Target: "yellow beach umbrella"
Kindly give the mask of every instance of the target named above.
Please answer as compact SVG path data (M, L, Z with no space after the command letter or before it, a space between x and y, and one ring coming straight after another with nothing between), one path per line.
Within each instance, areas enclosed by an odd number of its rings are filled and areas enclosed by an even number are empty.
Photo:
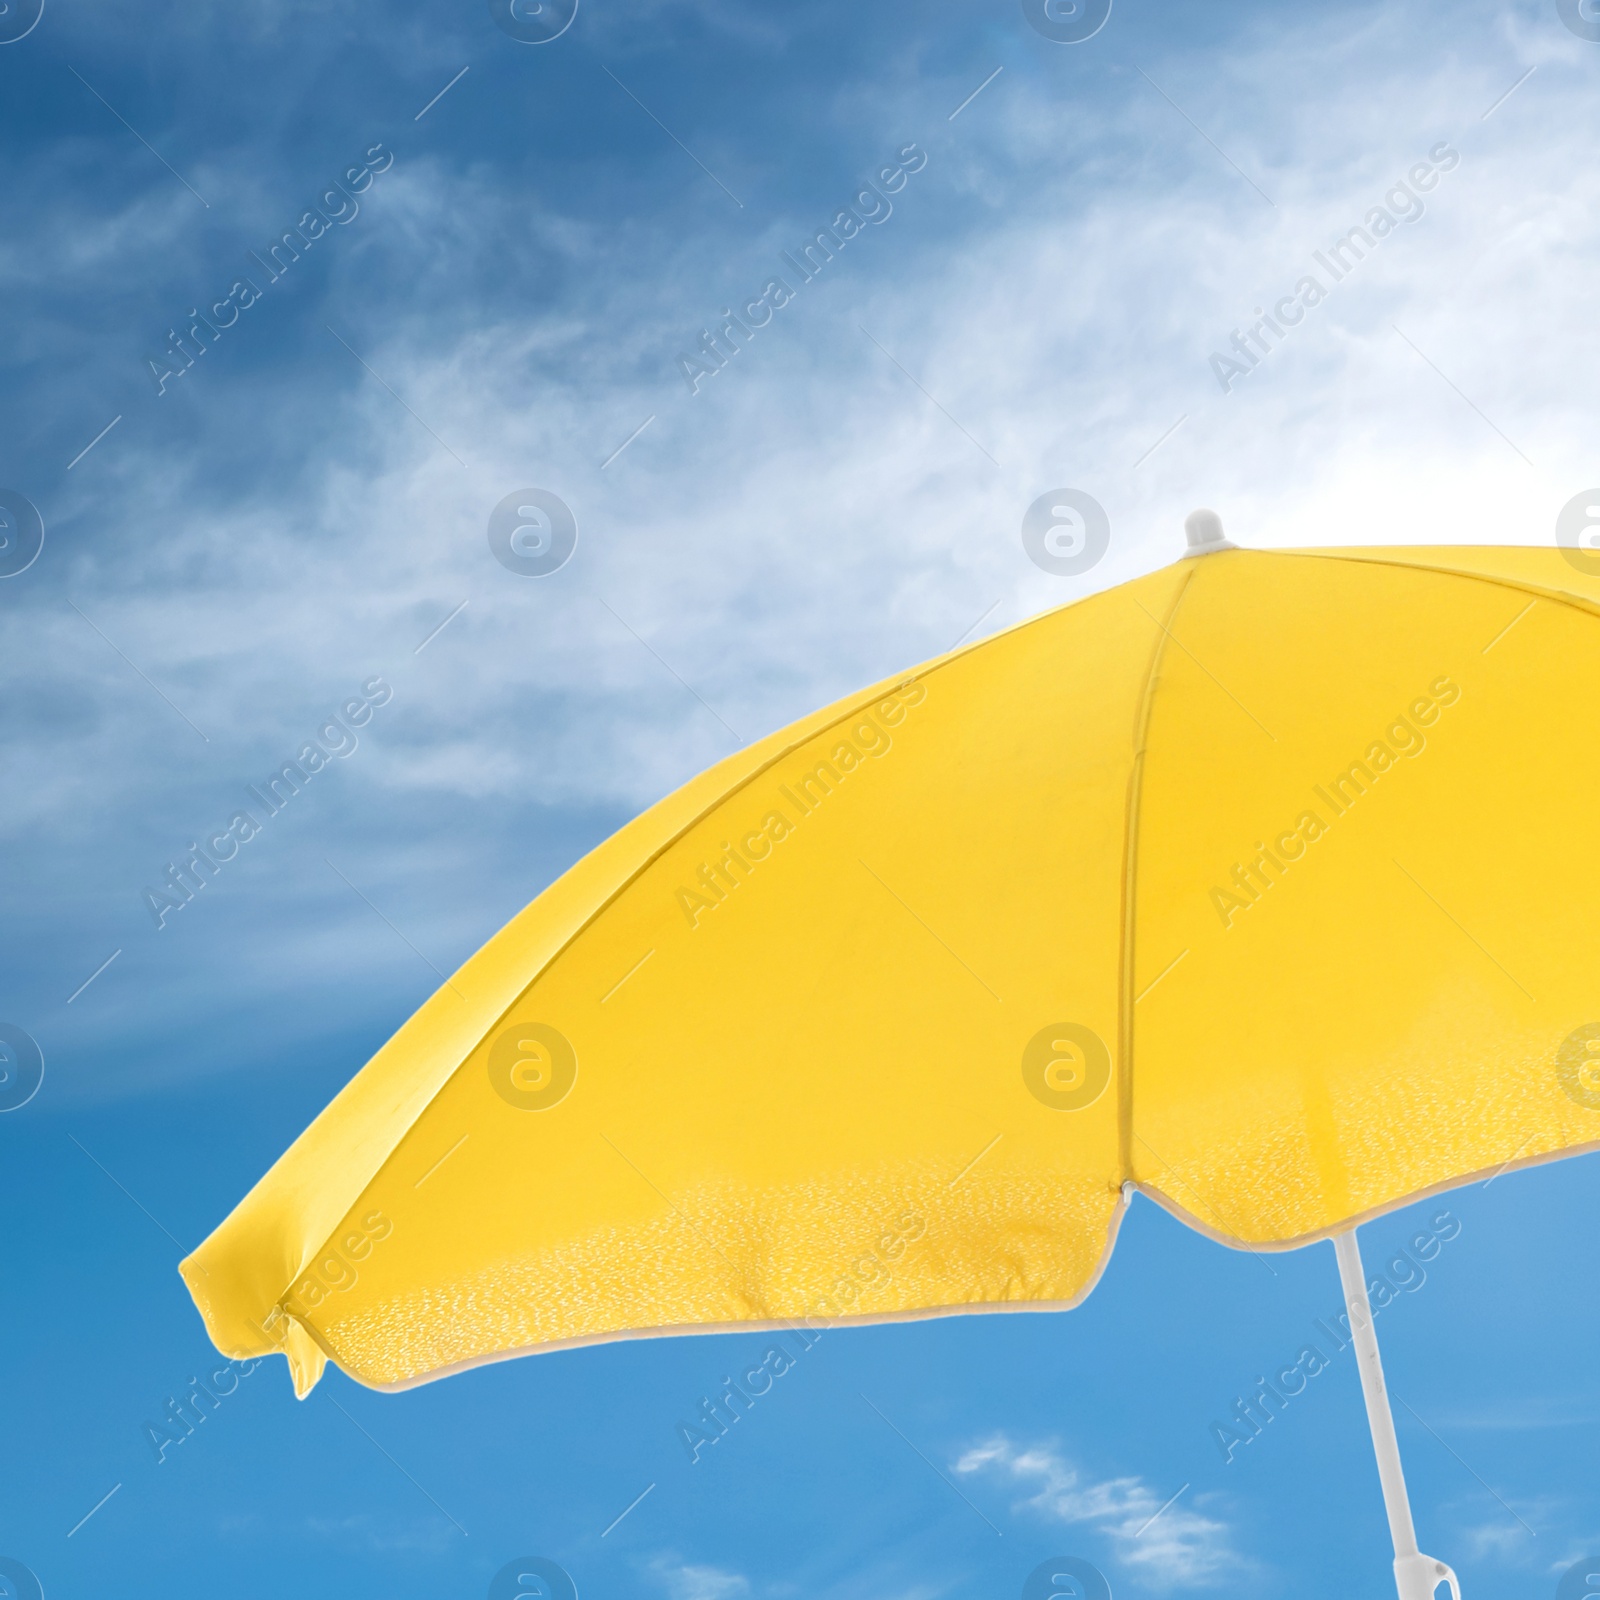
M233 1358L282 1350L304 1395L330 1359L367 1386L398 1389L513 1355L629 1336L1073 1306L1094 1286L1134 1188L1217 1241L1266 1251L1337 1236L1406 1600L1453 1574L1416 1551L1352 1231L1362 1221L1473 1177L1600 1144L1600 833L1600 742L1588 736L1600 666L1600 584L1557 549L1419 548L1262 552L1234 549L1211 513L1195 514L1188 559L902 673L732 755L635 819L535 899L410 1018L181 1268L215 1343Z

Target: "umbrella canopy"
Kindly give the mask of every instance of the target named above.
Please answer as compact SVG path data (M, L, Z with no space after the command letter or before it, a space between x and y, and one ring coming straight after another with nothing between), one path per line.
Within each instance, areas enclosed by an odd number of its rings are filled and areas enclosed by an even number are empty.
M1087 1294L1109 1255L1129 1184L1221 1242L1270 1250L1305 1244L1465 1179L1600 1143L1600 838L1592 824L1600 761L1589 709L1600 670L1600 584L1554 549L1431 548L1250 552L1211 542L1208 553L1029 621L847 698L729 757L635 819L534 900L411 1017L181 1268L214 1341L234 1358L283 1350L303 1395L331 1359L365 1385L397 1389L514 1354L633 1335L1070 1306Z

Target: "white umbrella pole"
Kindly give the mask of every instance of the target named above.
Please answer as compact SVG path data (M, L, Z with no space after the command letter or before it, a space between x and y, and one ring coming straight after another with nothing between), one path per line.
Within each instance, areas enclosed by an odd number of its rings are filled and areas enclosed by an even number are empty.
M1338 1264L1395 1555L1394 1570L1400 1600L1432 1600L1439 1583L1448 1582L1454 1600L1461 1600L1457 1577L1447 1565L1419 1552L1362 1264L1354 1229L1333 1238Z

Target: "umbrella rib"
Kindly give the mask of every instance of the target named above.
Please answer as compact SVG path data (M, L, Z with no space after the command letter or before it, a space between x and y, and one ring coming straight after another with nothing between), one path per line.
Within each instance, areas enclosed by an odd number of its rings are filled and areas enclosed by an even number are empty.
M756 748L771 748L772 753L756 761L746 773L730 782L728 787L660 839L649 852L551 952L530 980L534 981L570 949L618 899L656 863L720 807L747 789L808 743L845 724L874 703L881 690L850 697L848 709L824 723L811 726L805 736L791 736L789 743L774 748L773 737L741 752L748 755ZM928 682L950 663L946 660L935 660L901 676L896 682L901 685ZM1056 612L1047 612L1014 625L1008 632L1019 635L1048 621ZM503 1021L509 1010L509 1004L496 1020Z
M892 888L862 859L858 858L859 863L949 954L999 1003L1003 1003L1000 997Z
M1170 630L1158 621L1158 635L1152 647L1134 725L1124 821L1116 997L1117 1009L1117 1045L1116 1052L1118 1157L1121 1181L1131 1179L1133 1172L1133 1087L1132 1062L1136 1004L1132 992L1135 951L1139 833L1144 758L1156 682ZM1174 620L1200 564L1190 562L1167 610L1168 621ZM1155 621L1137 600L1138 608Z
M1187 655L1196 666L1221 689L1274 743L1278 742L1275 735L1214 674L1145 607L1137 599L1130 595L1134 603L1166 636L1169 640Z
M1491 587L1528 595L1562 605L1591 618L1600 617L1600 603L1569 590L1548 588L1532 579L1519 579L1502 574L1422 561L1401 561L1393 557L1368 554L1359 547L1330 547L1322 549L1290 550L1254 550L1251 555L1264 558L1283 557L1293 560L1327 561L1331 560L1386 567L1479 583ZM1550 547L1525 547L1531 550Z

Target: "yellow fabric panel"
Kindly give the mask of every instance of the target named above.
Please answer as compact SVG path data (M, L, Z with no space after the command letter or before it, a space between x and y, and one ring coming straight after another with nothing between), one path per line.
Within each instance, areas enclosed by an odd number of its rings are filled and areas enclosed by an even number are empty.
M1498 584L1522 587L1531 596L1540 594L1582 606L1600 605L1600 555L1582 553L1580 557L1590 570L1580 570L1565 551L1556 547L1369 547L1289 552L1318 558L1406 566L1479 577Z
M832 706L728 758L642 814L573 867L501 930L410 1018L271 1169L206 1245L185 1262L181 1270L219 1348L244 1354L262 1342L261 1324L351 1211L366 1185L466 1056L502 1017L541 967L594 917L635 872L703 811L782 752L841 713ZM313 1383L322 1368L317 1346L297 1327L273 1332L287 1340L298 1383Z
M1592 842L1600 756L1585 708L1600 666L1600 583L1554 550L1440 548L1209 554L1042 617L832 706L722 762L626 826L515 917L403 1026L182 1268L215 1342L232 1357L283 1350L304 1394L329 1356L365 1383L398 1387L527 1350L644 1333L1075 1303L1092 1285L1112 1243L1124 1179L1226 1242L1288 1248L1465 1178L1600 1145L1600 852Z
M1130 1159L1140 1184L1211 1234L1254 1244L1282 1245L1319 1237L1431 1189L1600 1141L1600 1076L1585 1095L1562 1043L1600 1018L1600 852L1593 844L1600 755L1584 706L1600 671L1600 619L1579 595L1597 588L1552 551L1439 551L1207 556L1174 617L1154 690L1140 811L1135 923L1136 993L1177 960L1134 1007Z
M520 1351L626 1335L844 1316L877 1319L991 1305L1070 1304L1088 1292L1111 1245L1124 1166L1119 1146L1130 785L1156 643L1193 566L1166 571L1030 622L807 719L721 764L639 818L532 903L405 1025L182 1269L217 1344L236 1357L284 1347L304 1393L329 1355L364 1383L396 1387Z

